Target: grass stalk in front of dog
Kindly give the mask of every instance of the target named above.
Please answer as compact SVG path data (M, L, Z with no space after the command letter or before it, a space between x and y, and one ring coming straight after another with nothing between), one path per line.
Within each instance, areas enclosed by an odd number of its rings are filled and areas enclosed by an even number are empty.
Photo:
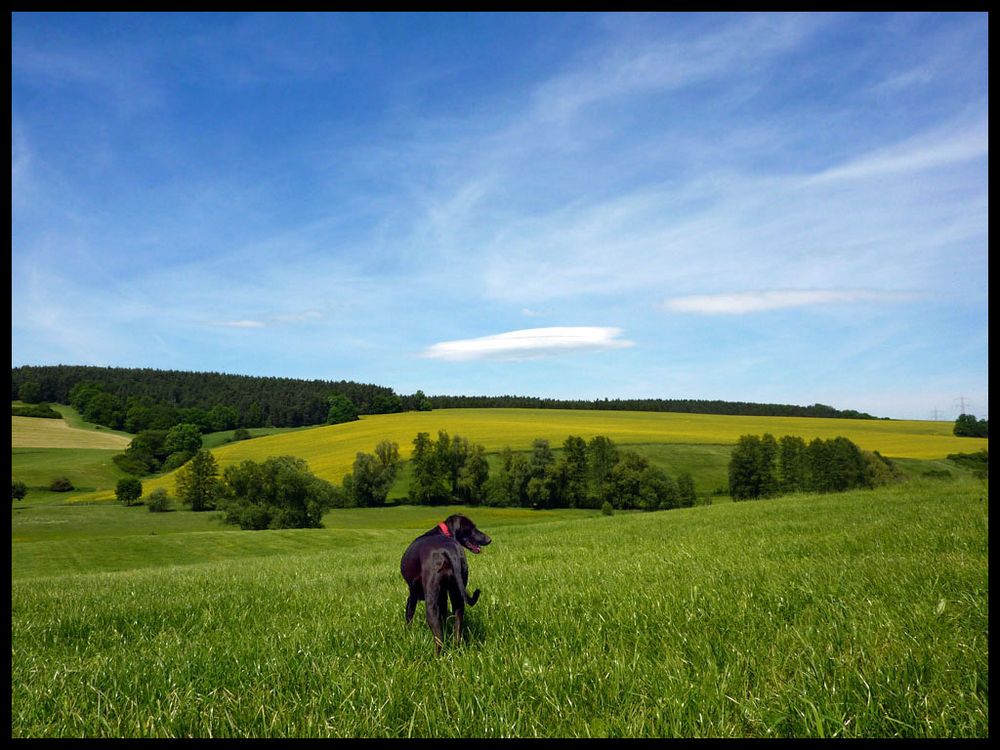
M918 483L877 491L735 503L647 514L579 515L535 524L481 525L495 543L470 560L470 586L484 591L477 605L466 610L467 641L436 658L420 604L412 627L402 625L406 592L397 565L413 529L391 529L388 509L369 543L336 544L346 531L329 529L327 549L315 544L185 565L184 549L219 541L216 534L178 533L175 564L117 572L73 572L12 580L12 737L236 737L984 737L988 736L988 511L983 482ZM266 545L292 532L230 532Z

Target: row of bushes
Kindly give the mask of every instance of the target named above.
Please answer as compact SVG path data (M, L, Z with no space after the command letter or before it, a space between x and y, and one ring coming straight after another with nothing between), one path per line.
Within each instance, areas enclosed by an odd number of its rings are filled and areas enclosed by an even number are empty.
M903 477L893 462L876 452L863 451L848 438L814 439L807 444L801 437L785 435L778 441L771 434L742 436L733 450L728 469L730 496L736 501L763 498L794 492L841 492L858 488L869 488L898 481Z
M12 416L30 417L37 418L62 419L62 415L56 411L47 403L39 403L41 404L19 405L12 405Z

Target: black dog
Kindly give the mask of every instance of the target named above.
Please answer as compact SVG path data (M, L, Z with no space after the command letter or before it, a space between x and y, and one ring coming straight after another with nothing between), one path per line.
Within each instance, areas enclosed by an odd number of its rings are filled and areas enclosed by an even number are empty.
M401 573L409 588L409 595L406 606L406 624L411 624L418 600L425 600L427 622L434 637L436 653L440 653L443 642L442 631L447 612L447 602L449 597L455 617L455 639L460 642L462 638L462 622L465 604L475 605L480 593L477 588L470 598L467 591L468 567L463 546L478 555L482 547L491 543L490 537L480 531L470 519L460 514L455 514L414 540L407 549L401 560Z

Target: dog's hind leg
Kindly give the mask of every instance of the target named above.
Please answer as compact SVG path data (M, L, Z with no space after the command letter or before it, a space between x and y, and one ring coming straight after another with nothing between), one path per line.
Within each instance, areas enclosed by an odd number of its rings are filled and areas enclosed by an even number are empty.
M434 579L424 587L426 616L427 622L434 638L436 654L440 654L443 643L443 624L447 609L447 594L438 579Z
M455 639L457 643L461 643L463 638L462 634L465 600L457 584L453 584L449 589L449 595L454 615L454 629Z
M423 596L423 591L421 583L418 580L409 585L409 594L406 605L405 618L406 624L409 625L413 618L417 603Z

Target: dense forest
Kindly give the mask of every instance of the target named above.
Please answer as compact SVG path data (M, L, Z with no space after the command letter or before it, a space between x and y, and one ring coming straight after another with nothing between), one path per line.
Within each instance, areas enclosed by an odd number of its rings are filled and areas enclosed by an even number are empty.
M269 426L294 427L326 423L329 413L331 395L347 396L360 414L396 412L421 408L422 394L401 398L389 387L346 381L329 381L146 369L137 369L58 365L12 368L11 397L32 403L47 402L71 404L73 390L83 384L92 384L110 396L95 404L94 410L99 424L136 431L125 426L129 409L155 409L164 413L159 427L165 429L171 427L169 411L199 410L204 411L236 410L236 418L224 428Z
M203 430L261 426L290 427L321 424L331 421L332 398L343 397L351 402L359 415L439 408L515 408L626 410L768 416L788 416L875 419L871 415L822 405L803 406L683 399L637 399L563 400L516 396L425 396L422 390L410 395L397 395L392 388L349 381L308 380L217 373L87 366L54 365L12 367L11 398L34 404L51 402L86 406L88 421L131 432L147 429L167 429L184 421L202 425Z

